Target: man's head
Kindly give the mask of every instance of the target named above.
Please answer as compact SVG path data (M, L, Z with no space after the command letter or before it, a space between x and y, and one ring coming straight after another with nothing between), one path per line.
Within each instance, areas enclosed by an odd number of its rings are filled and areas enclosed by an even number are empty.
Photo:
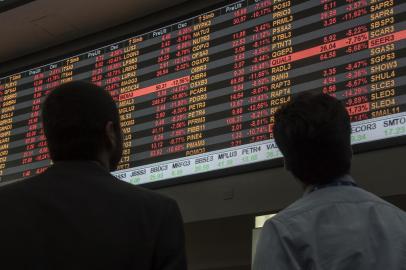
M52 91L48 96L43 104L42 113L44 131L47 138L50 155L54 162L74 160L93 160L99 162L110 170L115 170L122 155L122 140L118 110L116 105L109 93L97 86L83 81L77 81L61 85Z
M302 93L293 98L291 102L282 107L275 115L275 124L273 128L273 132L276 143L284 156L286 168L296 177L307 186L310 185L328 183L336 178L349 173L351 165L352 150L350 142L351 128L349 116L343 104L338 100L330 96L323 94L318 94Z

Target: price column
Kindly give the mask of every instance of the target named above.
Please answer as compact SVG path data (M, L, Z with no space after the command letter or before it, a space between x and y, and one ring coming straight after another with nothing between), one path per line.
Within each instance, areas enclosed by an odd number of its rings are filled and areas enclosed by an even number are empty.
M168 126L169 122L167 118L169 116L167 110L169 106L167 104L167 92L170 82L165 82L164 79L159 79L164 82L150 87L151 89L151 95L155 98L150 103L150 105L153 109L153 128L151 129L152 141L149 148L150 157L161 157L164 153L164 148L169 145L165 145L165 137L164 133L168 131ZM158 66L158 69L155 74L156 78L162 77L168 74L171 56L172 35L171 31L171 27L167 27L151 33L151 38L158 38L160 39L158 56L155 61Z
M43 88L45 81L45 72L40 68L34 70L30 70L28 73L29 77L32 78L33 84L29 86L31 86L34 91L32 98L32 105L30 109L30 115L26 124L28 128L27 132L24 135L25 148L23 154L21 162L22 165L30 164L34 162L38 159L44 158L48 158L48 150L46 146L46 141L40 141L41 130L39 126L39 115L41 100L42 97L45 96L45 92ZM27 169L23 171L22 177L28 177L33 175L33 171L30 167L26 166Z
M337 23L337 1L329 1L321 0L320 25L323 28ZM330 95L336 97L337 87L337 67L330 67L332 68L327 68L321 71L322 79L322 92ZM320 62L331 57L335 57L338 51L334 50L334 46L329 47L329 44L333 44L340 37L335 33L333 33L322 37L322 42L321 40L322 47L321 51L322 53L319 58ZM329 49L328 53L323 51ZM328 49L322 49L326 47Z
M95 51L87 53L87 58L90 59L94 59L95 61L94 65L91 68L91 75L90 82L101 87L103 86L103 75L104 69L103 71L104 63L104 59L105 57L103 53L102 55L102 49L101 51L100 49ZM105 83L105 88L107 91L111 91L111 90L107 88L111 86L106 85L108 84L107 79Z
M248 54L247 51L247 30L245 29L238 32L233 33L230 46L233 51L234 62L233 69L233 78L229 80L233 91L229 96L229 104L231 111L231 117L226 120L228 125L229 125L231 136L230 146L238 146L242 144L244 135L243 132L243 123L244 103L246 76L246 67L247 63L246 58ZM233 13L232 21L232 25L235 26L245 22L247 19L247 8L242 5L235 5L225 10Z

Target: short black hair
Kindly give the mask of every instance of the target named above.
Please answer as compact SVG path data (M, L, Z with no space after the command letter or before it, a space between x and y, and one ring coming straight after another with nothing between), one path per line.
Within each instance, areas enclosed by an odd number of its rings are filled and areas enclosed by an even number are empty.
M335 98L325 94L302 93L292 98L290 102L280 108L275 115L275 122L273 128L273 133L276 143L284 156L287 169L296 177L306 185L323 184L327 183L350 172L352 155L351 142L351 125L348 113L342 102Z
M110 147L105 134L105 128L108 121L112 121L117 132L120 132L120 124L117 106L109 93L100 87L90 83L82 81L74 81L62 85L54 89L47 97L42 108L42 121L45 135L47 139L50 155L53 161L74 160L97 160L98 155L103 148Z

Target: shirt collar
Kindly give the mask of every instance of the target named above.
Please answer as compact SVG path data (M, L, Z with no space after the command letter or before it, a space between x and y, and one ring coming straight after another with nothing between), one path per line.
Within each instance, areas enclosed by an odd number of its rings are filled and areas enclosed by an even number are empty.
M342 181L347 182L356 183L356 182L351 175L347 174L340 177L336 178L331 182L338 181ZM311 193L315 186L316 185L310 185L306 187L304 191L303 197L306 196Z

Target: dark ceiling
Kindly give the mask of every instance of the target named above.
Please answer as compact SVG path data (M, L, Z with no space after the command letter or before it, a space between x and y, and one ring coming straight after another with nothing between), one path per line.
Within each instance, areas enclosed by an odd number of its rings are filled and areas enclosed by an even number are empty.
M28 3L33 1L35 0L0 0L0 13L17 7Z

